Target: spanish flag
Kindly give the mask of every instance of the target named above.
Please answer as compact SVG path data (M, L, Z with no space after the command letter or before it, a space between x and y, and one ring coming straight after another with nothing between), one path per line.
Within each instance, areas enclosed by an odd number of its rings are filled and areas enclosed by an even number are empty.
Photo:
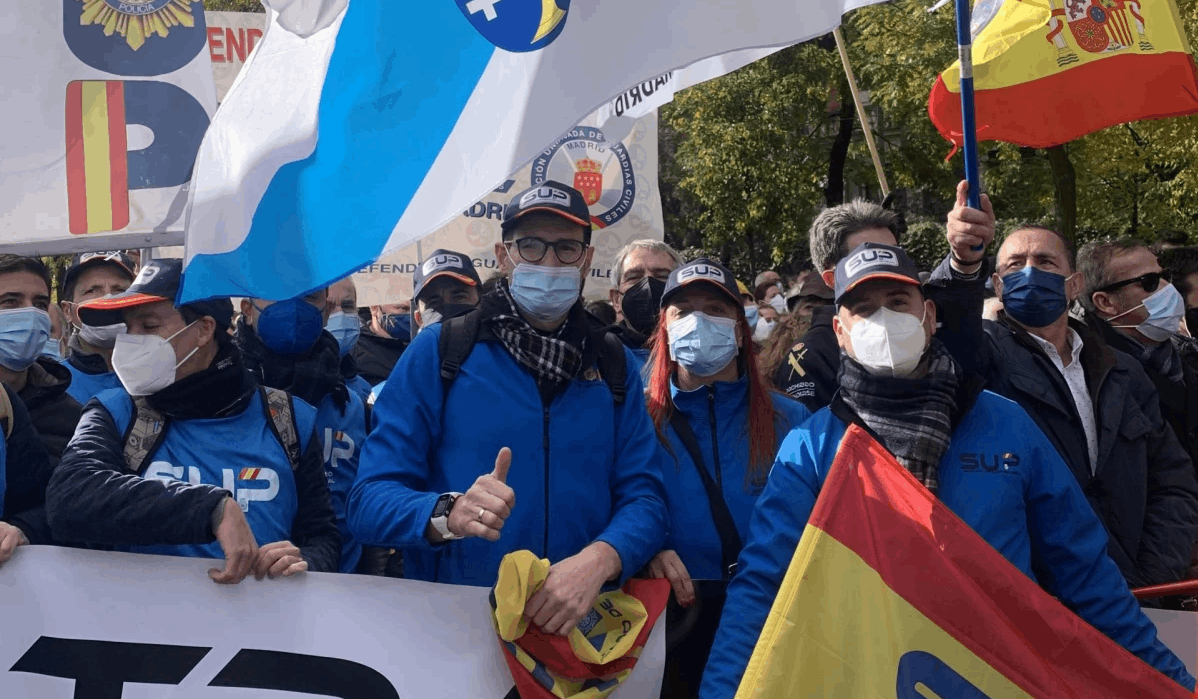
M849 427L743 676L736 698L843 697L878 699L1086 699L1101 698L1183 699L1191 694L1084 622L1027 578L917 482L873 438L856 425Z
M1112 125L1138 120L1198 113L1198 73L1174 0L976 0L973 12L973 70L978 140L1002 141L1039 148L1061 144ZM937 78L929 99L929 115L941 134L960 148L962 144L958 61Z
M66 157L69 230L73 235L119 230L128 226L130 221L124 83L120 81L88 81L71 81L67 87L66 112Z

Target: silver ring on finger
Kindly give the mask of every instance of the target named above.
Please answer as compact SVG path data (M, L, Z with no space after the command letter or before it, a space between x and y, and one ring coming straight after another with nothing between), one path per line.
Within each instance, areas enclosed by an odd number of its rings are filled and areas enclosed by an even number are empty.
M486 514L487 510L485 508L481 507L480 508L478 516L478 521L482 522L485 514Z

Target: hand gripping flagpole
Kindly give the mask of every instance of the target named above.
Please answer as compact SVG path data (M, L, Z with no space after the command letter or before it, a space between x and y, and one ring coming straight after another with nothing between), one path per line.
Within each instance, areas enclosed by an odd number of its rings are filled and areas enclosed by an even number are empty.
M973 86L971 15L969 0L955 0L957 40L959 54L962 127L962 135L966 177L969 187L967 202L969 207L981 210L980 196L981 182L978 162L975 106ZM975 251L983 250L983 246L974 246Z

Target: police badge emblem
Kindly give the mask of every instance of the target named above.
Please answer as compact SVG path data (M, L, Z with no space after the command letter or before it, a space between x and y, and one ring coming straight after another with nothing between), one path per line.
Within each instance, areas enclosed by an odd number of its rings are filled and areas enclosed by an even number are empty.
M101 25L106 36L111 36L115 33L123 37L130 48L136 51L154 34L165 38L169 33L170 28L177 26L193 27L195 23L191 8L192 0L80 0L82 6L80 25Z

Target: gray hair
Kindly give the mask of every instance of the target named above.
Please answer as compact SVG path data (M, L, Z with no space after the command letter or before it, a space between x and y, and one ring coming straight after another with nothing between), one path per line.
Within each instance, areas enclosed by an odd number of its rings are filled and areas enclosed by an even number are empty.
M1148 245L1142 241L1128 238L1122 238L1117 240L1092 242L1085 244L1077 253L1077 272L1083 275L1083 288L1080 301L1087 312L1095 312L1092 296L1096 291L1121 280L1113 278L1109 270L1111 260L1117 255L1121 255L1139 249L1149 249Z
M812 262L818 271L834 269L837 263L851 252L846 247L846 241L851 235L867 229L882 228L890 230L894 235L897 243L899 238L899 219L896 213L872 202L859 199L823 210L814 220L809 231L809 249Z
M664 242L652 239L638 239L629 243L620 250L616 257L613 269L613 286L618 288L622 282L626 257L635 250L640 249L668 254L673 261L673 269L680 267L684 261L682 255L671 246Z

